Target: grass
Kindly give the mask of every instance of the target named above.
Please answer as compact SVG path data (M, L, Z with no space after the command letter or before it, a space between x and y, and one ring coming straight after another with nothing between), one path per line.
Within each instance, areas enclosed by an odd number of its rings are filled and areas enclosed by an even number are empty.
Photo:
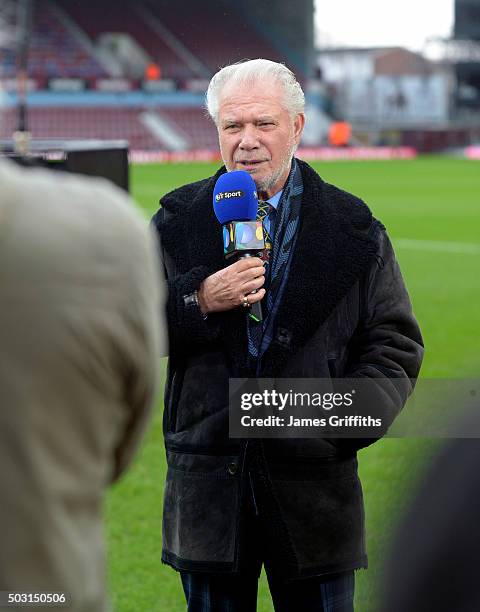
M410 161L313 163L324 179L362 197L386 226L393 241L401 239L480 243L480 175L478 162L447 158L430 157ZM159 399L151 428L132 469L120 483L112 488L106 499L108 563L112 601L117 612L179 612L185 609L179 578L173 570L161 564L161 520L163 485L165 466L161 426L162 403ZM480 329L480 287L477 279L480 256L470 254L411 250L399 246L397 254L425 339L426 355L422 372L423 377L467 378L478 372L478 344L473 331ZM398 520L414 492L416 484L435 446L434 441L422 439L385 439L360 453L360 467L366 506L367 543L370 565L368 571L357 572L356 612L374 612L384 556ZM157 209L159 196L180 185L209 176L216 170L215 164L135 165L131 172L132 193L148 217ZM269 612L273 610L263 574L259 590L258 612Z

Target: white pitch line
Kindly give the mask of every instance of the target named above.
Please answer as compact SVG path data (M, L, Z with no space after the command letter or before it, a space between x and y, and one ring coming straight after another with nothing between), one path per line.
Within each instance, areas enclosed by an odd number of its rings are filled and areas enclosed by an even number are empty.
M393 243L397 248L404 249L437 252L445 252L461 254L480 255L480 244L473 243L438 241L425 240L405 239L399 239L393 239Z

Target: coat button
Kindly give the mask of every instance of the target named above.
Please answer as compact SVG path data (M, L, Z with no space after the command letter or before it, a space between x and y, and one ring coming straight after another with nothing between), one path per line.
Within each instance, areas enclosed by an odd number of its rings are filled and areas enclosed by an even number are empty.
M277 332L276 338L276 342L281 346L288 349L291 343L291 335L290 331L284 328L279 328Z
M227 469L229 474L233 476L234 475L236 474L238 470L238 466L237 464L232 462L233 463L229 463Z

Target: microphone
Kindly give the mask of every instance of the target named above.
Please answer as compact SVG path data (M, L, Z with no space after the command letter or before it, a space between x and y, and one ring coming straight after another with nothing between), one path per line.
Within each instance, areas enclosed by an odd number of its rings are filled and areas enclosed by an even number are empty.
M230 260L258 256L264 248L263 226L262 222L256 220L258 208L258 200L255 182L247 172L242 170L227 172L220 176L215 185L213 195L213 205L215 214L218 220L223 226L223 234L224 254L226 261ZM249 317L257 323L261 323L263 319L260 301L250 305Z

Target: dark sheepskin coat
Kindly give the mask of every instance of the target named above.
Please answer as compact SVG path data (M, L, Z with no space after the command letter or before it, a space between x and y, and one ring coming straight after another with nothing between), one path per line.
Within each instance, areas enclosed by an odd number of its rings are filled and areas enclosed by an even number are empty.
M229 378L252 376L248 368L246 318L244 308L209 315L205 321L197 307L185 306L183 296L196 290L207 276L224 267L222 229L213 212L212 191L222 168L214 177L181 187L165 196L153 221L159 235L169 291L167 308L170 340L170 355L165 397L164 430L168 467L164 504L163 561L182 571L235 572L241 569L241 542L245 527L240 509L249 492L245 466L248 453L256 455L257 474L262 485L262 511L266 517L266 535L275 547L279 573L287 580L366 567L363 496L357 472L357 450L376 441L372 439L284 439L249 440L229 439L228 430ZM378 410L384 409L387 426L402 407L412 389L411 379L417 378L423 354L423 342L396 259L385 229L360 199L324 182L309 165L299 160L304 186L297 241L284 294L277 314L274 338L262 361L261 378L386 378L404 381L389 397L380 396Z

